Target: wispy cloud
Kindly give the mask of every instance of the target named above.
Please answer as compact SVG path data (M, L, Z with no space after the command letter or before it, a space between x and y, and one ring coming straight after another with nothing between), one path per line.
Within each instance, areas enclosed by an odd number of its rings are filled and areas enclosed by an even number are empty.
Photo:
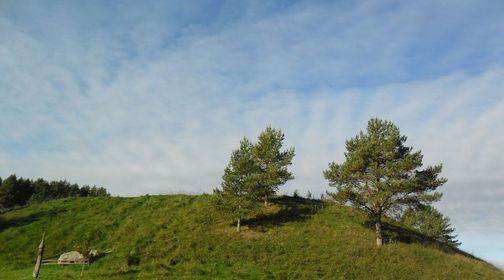
M207 192L218 184L230 153L243 135L253 138L268 124L284 129L288 146L296 147L297 154L292 168L296 178L281 190L320 193L328 189L321 175L329 161L342 161L344 140L364 129L368 118L377 116L395 121L414 147L422 150L428 164L443 163L448 183L442 188L445 195L439 206L450 216L464 241L491 231L494 241L502 241L504 224L499 215L504 209L500 201L503 195L504 96L503 92L504 54L502 3L473 1L404 3L382 2L286 2L282 4L215 2L205 4L158 2L135 4L91 2L73 3L61 2L20 4L3 0L0 4L0 129L0 176L16 173L22 176L56 179L64 178L82 183L104 185L114 194L135 195L146 193Z

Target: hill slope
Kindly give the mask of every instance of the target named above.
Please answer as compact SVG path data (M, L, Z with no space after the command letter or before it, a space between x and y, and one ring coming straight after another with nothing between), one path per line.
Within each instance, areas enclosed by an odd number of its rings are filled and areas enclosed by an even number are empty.
M89 243L93 249L110 252L84 269L84 277L79 277L81 268L77 266L42 266L41 279L173 279L384 279L504 279L504 273L486 263L456 251L441 247L412 232L390 225L388 231L389 243L379 250L375 247L373 230L367 225L365 217L359 212L346 207L297 198L281 197L275 199L267 211L246 222L242 233L236 233L231 223L212 210L209 196L172 195L168 196L146 196L134 198L116 198L110 197L61 199L8 212L0 216L0 279L30 279L37 248L42 232L46 232L45 258L56 258L61 253Z

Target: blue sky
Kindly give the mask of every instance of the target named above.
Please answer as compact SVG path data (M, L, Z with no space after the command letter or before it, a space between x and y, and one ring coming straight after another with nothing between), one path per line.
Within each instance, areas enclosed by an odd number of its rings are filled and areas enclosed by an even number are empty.
M329 161L342 161L344 140L357 134L372 116L394 121L408 137L408 143L423 152L426 164L443 163L448 183L441 188L445 197L437 206L450 217L463 243L462 248L497 264L504 264L504 204L504 158L502 150L504 142L504 1L320 1L23 1L0 1L0 177L14 173L31 178L65 179L81 183L106 186L113 194L130 195L183 192L188 193L210 192L219 182L230 153L244 136L254 139L268 124L284 129L287 145L296 147L297 154L292 169L296 177L279 192L322 193L329 189L321 174Z

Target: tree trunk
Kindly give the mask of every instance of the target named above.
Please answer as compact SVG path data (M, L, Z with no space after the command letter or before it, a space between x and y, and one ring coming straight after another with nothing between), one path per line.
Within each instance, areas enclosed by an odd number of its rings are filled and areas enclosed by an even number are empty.
M376 232L376 244L379 248L380 247L383 245L383 241L382 228L381 220L378 218L375 224Z
M239 232L240 232L241 220L241 216L239 216L237 220L236 231ZM241 215L241 203L240 205L239 203L238 208L240 210L239 212L240 214L238 215Z
M268 205L268 197L269 196L265 195L264 200L264 206L267 207Z

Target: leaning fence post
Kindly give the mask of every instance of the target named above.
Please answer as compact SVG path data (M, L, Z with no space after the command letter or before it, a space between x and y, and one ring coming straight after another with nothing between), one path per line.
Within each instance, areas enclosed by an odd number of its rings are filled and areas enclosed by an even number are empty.
M38 256L36 262L35 267L32 274L34 278L38 278L42 263L43 254L44 248L44 241L45 233L44 231L41 242L38 248Z

